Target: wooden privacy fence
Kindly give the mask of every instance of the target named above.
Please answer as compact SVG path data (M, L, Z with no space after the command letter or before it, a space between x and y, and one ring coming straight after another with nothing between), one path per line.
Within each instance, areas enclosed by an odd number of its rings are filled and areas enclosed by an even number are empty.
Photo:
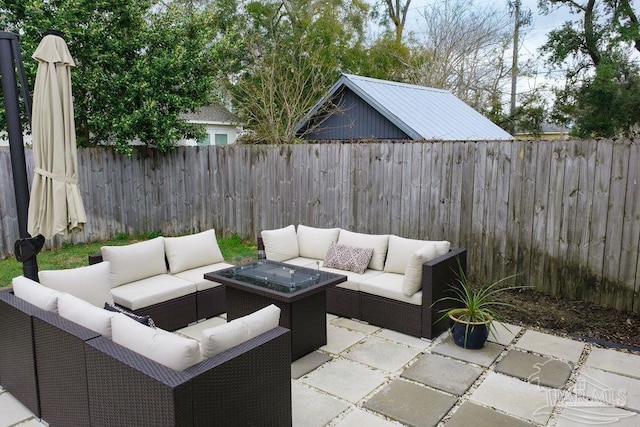
M640 312L638 298L640 223L640 142L633 140L591 140L583 141L447 142L424 143L404 142L270 146L181 147L166 156L155 152L137 152L132 159L120 156L108 149L79 149L80 183L88 219L83 232L66 239L76 242L110 238L120 232L133 233L155 231L172 236L215 227L219 235L238 234L251 240L262 230L300 223L320 227L339 227L359 232L396 235L424 239L447 239L455 246L468 247L470 274L484 282L519 272L518 281L553 295L596 302L601 305ZM0 193L1 235L0 255L10 255L18 235L8 150L0 150L2 189ZM33 155L27 151L28 165Z

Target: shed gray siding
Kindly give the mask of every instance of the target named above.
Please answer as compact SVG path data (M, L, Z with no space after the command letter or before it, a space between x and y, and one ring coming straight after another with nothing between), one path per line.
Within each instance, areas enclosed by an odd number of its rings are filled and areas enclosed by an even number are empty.
M345 87L332 98L332 103L339 106L339 112L331 114L329 118L322 122L317 129L305 135L305 139L312 140L333 140L366 139L372 138L379 139L410 139L410 137L384 116L377 111L348 88Z

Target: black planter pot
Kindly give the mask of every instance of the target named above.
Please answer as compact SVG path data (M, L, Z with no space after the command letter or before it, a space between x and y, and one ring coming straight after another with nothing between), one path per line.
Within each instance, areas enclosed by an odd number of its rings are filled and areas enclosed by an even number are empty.
M477 322L473 323L463 321L457 318L454 310L449 314L451 325L451 331L455 344L466 349L479 349L483 348L489 334L489 328L490 320L485 323L481 323Z

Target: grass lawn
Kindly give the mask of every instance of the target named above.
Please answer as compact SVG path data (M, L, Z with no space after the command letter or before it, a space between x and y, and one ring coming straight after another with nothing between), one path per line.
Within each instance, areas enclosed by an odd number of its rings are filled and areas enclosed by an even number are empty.
M37 257L38 270L57 270L84 266L88 265L88 254L100 253L100 247L108 245L123 245L155 237L156 235L133 236L122 235L113 240L74 245L70 244L63 244L61 248L41 252ZM256 244L242 241L240 237L235 235L227 238L218 238L218 243L226 262L234 264L256 257ZM0 260L0 289L9 286L13 278L23 274L23 265L13 257Z

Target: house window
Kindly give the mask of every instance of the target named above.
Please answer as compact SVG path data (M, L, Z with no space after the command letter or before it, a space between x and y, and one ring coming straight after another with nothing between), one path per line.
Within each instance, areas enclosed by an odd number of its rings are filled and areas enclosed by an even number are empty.
M228 138L227 134L215 134L215 145L227 145L228 143Z
M210 134L206 134L206 136L201 139L197 141L197 145L210 145L211 143L211 141Z

